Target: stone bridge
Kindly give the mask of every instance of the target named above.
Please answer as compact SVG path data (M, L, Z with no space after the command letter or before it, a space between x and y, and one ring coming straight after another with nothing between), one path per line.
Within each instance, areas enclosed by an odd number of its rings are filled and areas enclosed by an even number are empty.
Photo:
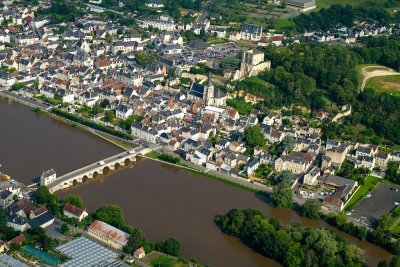
M78 183L83 183L90 179L95 178L112 170L117 169L121 167L129 165L131 162L136 161L136 156L141 156L151 151L151 148L146 148L140 147L133 150L123 152L119 154L110 157L89 165L56 178L46 185L51 193L57 192L56 191L70 187Z

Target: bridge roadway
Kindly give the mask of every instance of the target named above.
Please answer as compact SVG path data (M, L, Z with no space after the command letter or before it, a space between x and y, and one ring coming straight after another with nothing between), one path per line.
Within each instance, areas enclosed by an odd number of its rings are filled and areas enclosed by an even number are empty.
M112 170L121 166L125 166L126 164L136 160L136 156L141 156L151 151L153 149L143 147L139 147L130 151L126 151L102 160L66 174L62 176L58 177L53 181L46 185L51 193L65 188L72 187L75 183L79 183L86 182L85 179L89 179L96 178L99 174L103 174L107 170Z

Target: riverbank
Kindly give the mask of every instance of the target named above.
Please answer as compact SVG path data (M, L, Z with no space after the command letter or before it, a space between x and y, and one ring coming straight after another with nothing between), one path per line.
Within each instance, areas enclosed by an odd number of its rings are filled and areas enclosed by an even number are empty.
M0 98L1 98L7 101L10 101L22 104L32 108L32 111L38 114L47 116L53 119L75 128L81 129L91 133L125 150L130 150L136 147L121 138L120 138L93 128L78 123L61 116L55 114L46 109L45 106L38 102L30 101L11 94L11 92L5 91L0 91Z
M206 235L214 225L207 225L205 218L212 218L217 214L224 214L228 209L254 207L262 209L266 214L271 214L285 222L300 221L318 227L323 227L322 222L310 222L297 216L292 210L272 208L254 194L246 194L244 190L237 189L236 186L226 186L221 183L210 181L218 179L202 179L194 176L200 175L204 177L208 172L192 171L193 175L188 175L189 170L179 174L178 166L169 167L163 162L164 167L158 167L159 163L150 164L143 161L144 168L120 173L111 179L106 179L88 186L77 187L68 192L77 190L79 194L88 198L95 197L91 205L92 211L102 204L111 203L118 203L125 206L128 211L132 208L131 203L141 203L145 200L146 204L140 212L136 210L131 214L131 222L148 228L147 232L155 236L155 240L165 238L163 229L168 225L167 229L168 233L179 235L179 239L187 238L187 244L191 244L193 240L198 239L199 246L189 250L187 256L192 257L196 256L197 251L204 250L205 244L201 244L201 237ZM60 173L66 172L79 167L84 162L92 163L99 157L105 157L117 149L115 145L108 144L90 134L81 134L73 129L57 123L42 116L37 116L29 109L21 105L3 105L3 124L7 131L3 131L3 141L4 155L10 154L10 160L4 162L17 176L31 178L32 174L40 174L44 169L54 168ZM187 223L179 227L183 228L188 222L194 224L198 221L197 227L209 226L202 235L190 237L191 232L177 229L177 222L171 219L175 217ZM206 251L202 257L209 258L213 260L221 255L212 255L212 251ZM234 178L249 186L254 185L241 178ZM161 218L169 218L161 225L155 224ZM227 246L221 239L219 249ZM179 207L175 213L171 214L172 207ZM379 255L386 255L373 247L372 251L379 251ZM148 206L149 199L154 199L152 205ZM362 244L365 250L370 245ZM19 123L15 123L15 117L19 118ZM27 140L23 144L17 140ZM173 172L168 175L168 168ZM247 263L241 266L252 266ZM182 207L185 202L188 207ZM194 221L194 212L197 217ZM266 266L264 263L257 266ZM38 158L38 150L41 156ZM181 210L186 208L185 213Z
M250 192L264 195L268 195L269 192L265 189L266 190L258 189L258 190L253 187L240 183L233 181L233 179L242 179L240 178L236 178L232 177L229 179L230 178L225 178L208 173L205 172L195 168L188 166L184 163L178 162L180 163L174 163L159 159L158 156L162 154L153 151L146 154L142 157L149 159L154 160L161 163L170 165L179 168L183 169L197 175L222 182L226 184L240 188ZM247 181L243 179L243 182L247 182Z
M23 99L9 92L2 91L0 97L6 100L10 100L30 107L38 114L47 116L53 119L61 122L68 126L89 132L125 150L130 150L135 148L135 146L118 137L113 136L107 133L100 131L58 115L51 112L38 102L37 103ZM264 195L268 195L269 190L260 188L260 185L255 184L247 185L244 183L250 183L246 180L241 178L227 177L223 177L205 172L198 168L194 168L182 163L174 164L157 158L158 152L150 152L143 157L180 168L182 168L190 172L207 178L212 179L243 189L247 191Z

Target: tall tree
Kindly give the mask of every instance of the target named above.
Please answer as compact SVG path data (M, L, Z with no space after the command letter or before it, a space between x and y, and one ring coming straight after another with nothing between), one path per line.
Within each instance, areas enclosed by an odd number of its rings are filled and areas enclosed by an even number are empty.
M274 201L274 205L279 208L288 208L292 206L293 204L294 194L292 189L288 184L284 183L281 183L276 186L274 186L273 191L270 196L270 198Z
M258 125L253 125L255 126L245 128L244 133L247 144L248 144L253 147L257 146L261 146L261 147L265 146L266 142L265 136L264 135L261 129Z
M79 195L73 194L69 195L68 195L65 200L65 203L68 203L73 205L79 208L83 208L84 206L82 198Z
M306 201L301 208L301 216L302 216L314 219L319 219L320 217L321 206L321 202L319 200L313 199L307 199Z
M95 215L95 219L101 220L118 228L124 230L125 225L123 213L122 208L116 205L107 205L102 207L101 207L96 211Z
M129 227L128 230L129 235L130 233L130 237L126 246L123 248L125 252L131 254L137 249L143 246L148 242L145 237L141 229L137 227Z

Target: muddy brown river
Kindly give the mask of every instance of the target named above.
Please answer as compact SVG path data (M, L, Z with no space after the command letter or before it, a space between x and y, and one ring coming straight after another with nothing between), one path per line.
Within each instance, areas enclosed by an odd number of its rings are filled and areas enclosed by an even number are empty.
M80 194L88 211L94 211L100 206L106 204L117 204L123 208L127 224L141 227L149 240L153 242L173 236L182 242L181 256L191 259L195 258L203 264L214 266L238 266L242 267L279 266L276 262L264 257L248 248L239 241L222 233L213 222L215 215L223 214L233 208L254 208L262 210L266 215L273 217L284 223L297 222L305 226L324 227L335 231L347 240L365 251L364 258L368 265L376 266L379 261L392 258L390 253L370 243L359 240L335 229L320 220L312 220L299 217L295 212L289 209L276 209L266 204L264 199L241 189L210 179L192 174L181 169L149 160L142 159L133 166L122 169L61 192L56 193L62 198L70 194ZM25 106L0 100L0 165L0 171L10 174L14 178L28 185L45 170L52 168L60 175L120 152L120 148L106 142L100 138L54 120L46 116L36 114Z

